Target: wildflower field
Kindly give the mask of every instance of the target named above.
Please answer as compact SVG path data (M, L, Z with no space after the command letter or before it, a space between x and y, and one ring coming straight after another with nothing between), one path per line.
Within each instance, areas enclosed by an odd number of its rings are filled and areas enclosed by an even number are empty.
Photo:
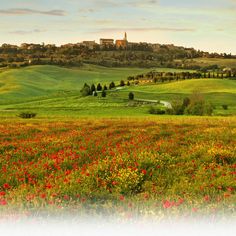
M206 214L218 216L236 216L236 121L235 117L227 118L205 118L185 117L157 118L140 118L88 119L53 121L36 119L28 121L17 119L0 122L0 217L5 217L11 215L25 215L29 216L39 214L54 215L58 214L81 215L118 215L122 217L150 216L161 218L168 215L175 216L181 215L192 216Z

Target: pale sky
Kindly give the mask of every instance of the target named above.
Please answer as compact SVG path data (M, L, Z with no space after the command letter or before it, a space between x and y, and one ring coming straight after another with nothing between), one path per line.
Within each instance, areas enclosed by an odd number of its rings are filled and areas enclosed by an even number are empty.
M199 49L212 52L224 52L236 54L236 0L30 0L0 0L0 44L7 43L16 44L20 44L24 42L43 43L53 43L59 45L67 43L76 43L85 40L95 40L98 42L99 38L111 38L118 39L123 38L125 30L128 35L128 41L135 42L145 42L171 44Z

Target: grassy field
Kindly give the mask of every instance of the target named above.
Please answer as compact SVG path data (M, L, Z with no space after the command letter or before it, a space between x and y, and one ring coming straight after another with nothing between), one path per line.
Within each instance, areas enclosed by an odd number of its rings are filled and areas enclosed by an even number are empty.
M199 91L204 95L205 99L212 103L215 107L214 115L236 115L236 80L207 79L199 79L160 84L154 84L125 87L119 90L107 91L107 98L101 98L101 94L97 97L81 97L80 90L85 82L89 84L95 83L108 84L113 81L119 84L120 80L125 80L130 75L140 74L150 71L150 69L126 68L107 68L89 65L86 65L81 68L73 69L54 67L56 66L35 66L22 69L5 71L0 74L0 117L14 117L21 111L29 110L38 113L38 116L43 118L53 116L51 117L61 116L65 117L102 116L108 117L121 116L148 116L148 109L153 104L139 104L135 106L128 101L128 94L132 91L135 95L135 99L162 100L172 102L181 100L185 97L190 96L193 91ZM178 71L159 67L158 71ZM228 110L223 110L222 105L228 105Z
M92 65L84 65L83 67L77 68L62 68L54 66L34 66L21 69L15 69L4 71L0 74L0 88L1 102L12 101L10 102L22 100L32 99L33 97L52 96L58 97L58 94L61 95L68 92L74 92L78 93L81 89L84 83L92 84L93 83L100 83L109 85L113 81L118 83L122 80L126 80L129 75L133 75L145 73L150 71L150 69L130 68L108 68ZM157 70L166 71L171 70L165 68L163 69L155 69ZM178 70L171 69L172 72Z
M207 66L214 65L218 65L219 67L232 68L236 68L236 59L230 59L214 58L195 58L197 59L186 60L186 62L187 64L198 65L202 67Z
M10 120L0 122L0 166L2 172L0 178L0 216L26 214L30 216L43 214L48 216L67 212L71 215L97 215L101 214L110 215L116 214L123 219L127 217L153 217L159 220L166 216L181 216L190 217L204 214L219 217L235 216L236 210L235 160L236 154L235 144L236 132L236 123L235 118L201 118L185 117L160 118L114 119L89 119L54 121L38 119L27 121Z

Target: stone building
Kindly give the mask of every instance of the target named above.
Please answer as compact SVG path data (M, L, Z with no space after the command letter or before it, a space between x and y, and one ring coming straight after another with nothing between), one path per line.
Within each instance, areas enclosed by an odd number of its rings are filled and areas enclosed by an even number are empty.
M123 49L128 47L127 33L125 31L125 35L123 40L116 40L116 48L122 48Z
M114 39L106 39L102 38L101 40L100 38L100 46L103 47L107 47L114 46Z

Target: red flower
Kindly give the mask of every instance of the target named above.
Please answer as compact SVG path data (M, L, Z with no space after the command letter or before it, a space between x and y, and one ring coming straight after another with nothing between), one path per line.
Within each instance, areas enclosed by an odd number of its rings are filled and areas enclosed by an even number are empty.
M163 202L163 208L167 209L172 207L172 206L175 204L167 200Z
M144 169L140 172L145 175L146 175L147 171Z
M7 183L3 184L3 186L5 189L9 189L10 187L11 186Z
M3 191L1 191L0 194L0 196L5 196L7 194Z
M2 206L7 205L7 201L3 199L4 200L0 200L0 205Z
M120 201L124 201L125 199L126 198L122 195L119 197Z
M210 199L209 195L205 195L207 196L204 196L204 199L207 203Z
M45 187L47 189L51 189L52 187L52 185L50 184L46 184Z
M47 198L46 197L46 194L44 193L39 196L43 199Z
M197 212L199 210L196 208L192 208L193 213L194 212Z

